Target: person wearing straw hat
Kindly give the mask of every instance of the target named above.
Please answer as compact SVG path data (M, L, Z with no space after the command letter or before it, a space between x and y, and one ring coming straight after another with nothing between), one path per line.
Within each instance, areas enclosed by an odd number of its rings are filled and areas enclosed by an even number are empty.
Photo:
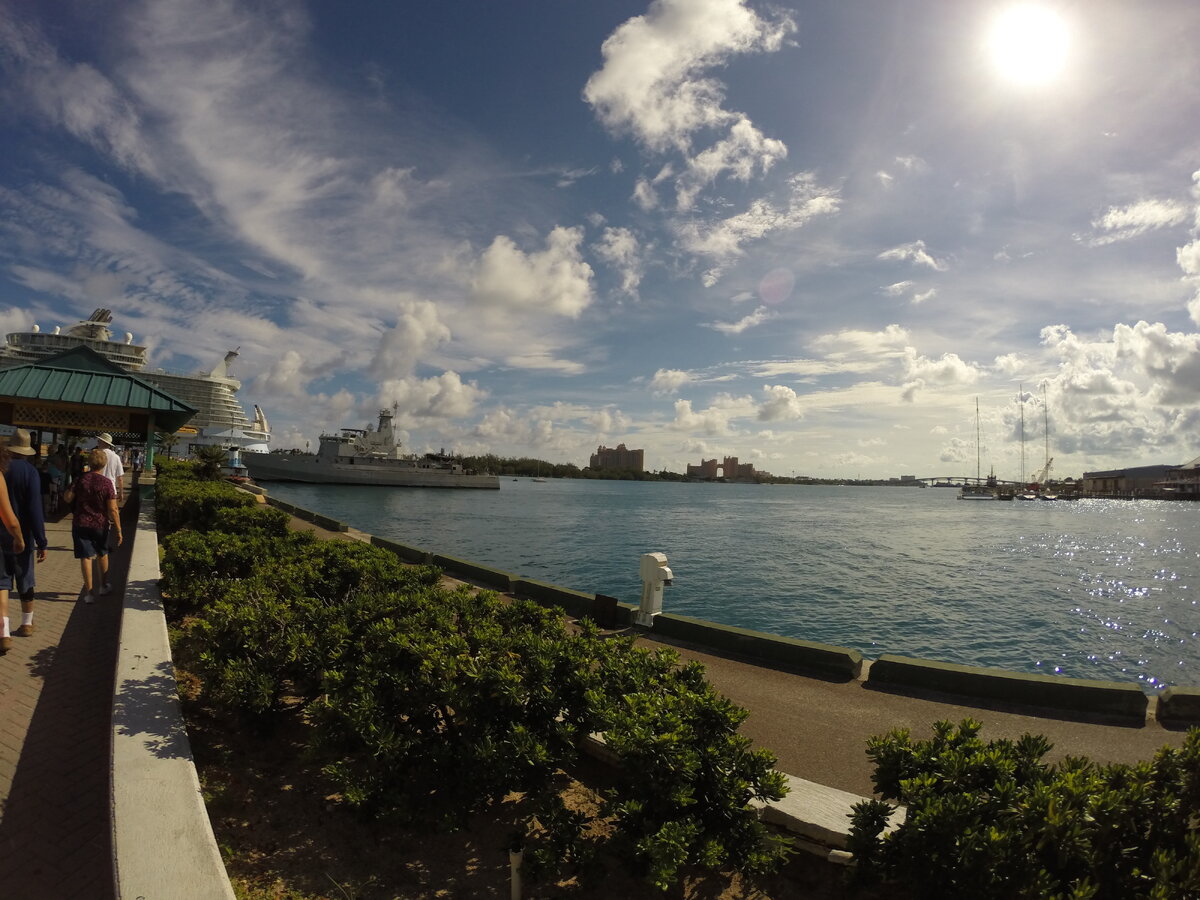
M119 455L115 452L113 438L110 433L105 432L98 435L96 439L98 448L104 450L107 460L102 473L113 483L114 491L119 505L124 500L124 487L123 483L124 471L123 464Z
M18 428L8 442L7 448L12 457L4 476L11 506L20 524L24 545L22 551L13 553L13 572L5 574L0 582L4 588L19 595L22 609L22 624L13 632L19 637L30 637L34 632L33 607L36 578L36 564L45 561L48 543L46 537L40 473L30 460L35 454L29 430ZM1 537L5 553L10 553L9 542Z
M6 577L12 576L15 566L13 559L14 555L24 552L25 546L24 539L20 524L9 502L7 483L0 477L0 521L8 535L8 540L4 542L5 548L11 547L11 551L1 554L3 561L3 570L1 574ZM8 587L0 587L0 654L5 654L11 649L12 641L8 611ZM0 445L0 472L6 471L12 457L7 447Z

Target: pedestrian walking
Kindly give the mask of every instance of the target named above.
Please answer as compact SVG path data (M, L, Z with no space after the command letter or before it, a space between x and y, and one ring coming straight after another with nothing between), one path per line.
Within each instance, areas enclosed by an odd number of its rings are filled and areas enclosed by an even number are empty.
M20 524L10 504L6 481L0 477L0 521L9 537L0 543L3 559L4 577L10 577L15 569L13 555L24 551L25 546ZM0 654L7 653L12 644L8 611L8 588L0 588ZM7 470L11 455L6 447L0 446L0 473Z
M70 482L73 483L83 476L87 470L87 466L85 454L82 446L76 445L71 455L69 462Z
M15 593L21 598L22 624L13 632L16 636L28 637L33 635L34 594L36 583L36 565L46 560L47 543L41 491L42 479L41 474L31 460L36 450L32 447L29 430L18 428L6 447L11 456L4 477L10 505L20 524L24 546L22 552L13 552L13 571L5 573L0 584L11 593Z
M106 432L97 436L97 447L103 450L106 456L106 462L102 472L112 483L118 504L124 501L124 466L120 456L115 450L112 435Z
M108 545L110 526L115 532L115 546L120 547L123 538L118 507L112 481L102 473L109 459L102 448L95 448L88 456L88 471L68 490L68 499L73 511L72 535L75 558L80 559L85 603L92 604L95 596L93 573L93 563L98 565L100 577L100 595L107 595L112 590L108 578Z

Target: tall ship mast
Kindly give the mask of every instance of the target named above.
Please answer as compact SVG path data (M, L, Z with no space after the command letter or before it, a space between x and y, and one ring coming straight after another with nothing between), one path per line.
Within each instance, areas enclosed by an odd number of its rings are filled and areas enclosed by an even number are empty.
M147 368L146 346L135 344L132 333L125 333L123 341L113 340L111 309L97 308L90 317L64 329L57 325L52 332L44 332L35 324L31 331L9 333L0 354L0 369L32 364L81 345L86 346L117 366L158 387L197 409L197 413L179 434L182 449L203 445L216 445L243 450L265 452L269 451L270 429L264 412L255 404L253 417L248 417L236 396L242 384L230 374L230 364L238 357L238 349L230 350L211 371L182 374Z

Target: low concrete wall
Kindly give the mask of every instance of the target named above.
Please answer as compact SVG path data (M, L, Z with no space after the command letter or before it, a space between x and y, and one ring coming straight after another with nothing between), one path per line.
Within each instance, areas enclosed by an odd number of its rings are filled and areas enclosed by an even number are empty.
M432 560L432 555L429 551L377 537L372 535L370 539L370 544L392 552L405 561L417 565L423 565L430 564Z
M591 616L595 607L595 594L578 591L529 578L518 577L513 580L512 590L517 596L535 601L544 605L561 607L570 615L577 618Z
M663 613L655 617L652 634L703 646L768 664L789 669L814 671L850 680L857 679L861 672L864 659L859 651L838 646L783 637L667 613Z
M478 583L495 590L507 593L511 591L513 583L519 577L511 573L444 554L432 554L432 563L441 568L449 575Z
M1157 697L1156 716L1159 721L1169 724L1188 725L1200 725L1200 688L1193 688L1170 686Z
M211 829L180 708L165 620L157 585L160 575L152 487L143 487L126 586L113 702L110 788L111 792L115 895L122 898L208 897L235 900Z
M267 503L298 518L311 522L319 527L330 531L341 532L346 532L350 529L347 524L340 521L272 497L266 494Z
M870 666L867 684L926 689L965 696L1018 703L1079 713L1100 714L1145 721L1149 698L1138 687L1117 682L1062 678L1051 676L1017 673L999 669L976 667L884 654Z

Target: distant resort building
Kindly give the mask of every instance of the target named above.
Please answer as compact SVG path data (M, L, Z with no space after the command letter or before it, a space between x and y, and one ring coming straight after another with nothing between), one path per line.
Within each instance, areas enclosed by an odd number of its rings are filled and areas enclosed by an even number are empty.
M628 449L622 442L615 448L598 447L597 451L590 456L589 467L594 470L626 470L640 473L644 471L644 449Z
M690 479L712 481L720 479L730 482L754 482L757 474L752 464L739 464L738 457L725 457L722 463L715 459L709 460L702 460L699 465L687 465L686 475Z

